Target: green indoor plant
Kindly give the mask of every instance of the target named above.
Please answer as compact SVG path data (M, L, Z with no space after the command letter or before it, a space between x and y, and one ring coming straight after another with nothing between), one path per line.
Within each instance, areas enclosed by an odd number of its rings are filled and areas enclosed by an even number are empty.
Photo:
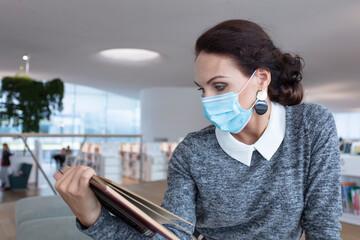
M0 116L1 124L7 124L12 123L15 127L22 123L22 132L39 132L39 122L43 119L50 119L51 114L57 111L62 111L63 107L64 85L60 79L55 79L47 82L37 81L25 76L18 75L13 77L4 77L2 80L1 91L0 89L1 98L5 100L1 102L0 109Z

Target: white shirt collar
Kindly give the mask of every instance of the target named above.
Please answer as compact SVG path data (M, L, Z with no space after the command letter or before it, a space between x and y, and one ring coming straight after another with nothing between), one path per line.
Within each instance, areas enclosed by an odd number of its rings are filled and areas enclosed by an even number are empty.
M246 165L250 166L251 162L252 154L255 148L268 162L277 150L282 142L284 138L285 132L285 107L275 102L271 102L271 110L270 117L268 125L263 134L258 140L257 142L252 145L247 145L237 140L228 132L224 132L217 128L215 132L217 140L223 151L233 158Z

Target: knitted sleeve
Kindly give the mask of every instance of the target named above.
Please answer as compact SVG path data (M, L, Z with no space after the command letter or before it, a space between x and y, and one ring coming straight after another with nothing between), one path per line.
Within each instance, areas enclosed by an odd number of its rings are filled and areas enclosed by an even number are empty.
M305 190L305 206L302 217L302 227L305 231L306 240L317 239L336 240L341 239L340 234L341 226L339 221L339 217L342 213L341 194L340 155L336 128L333 116L329 111L315 104L315 109L312 110L308 117L308 131L311 136L311 152L309 170L307 181L307 186Z

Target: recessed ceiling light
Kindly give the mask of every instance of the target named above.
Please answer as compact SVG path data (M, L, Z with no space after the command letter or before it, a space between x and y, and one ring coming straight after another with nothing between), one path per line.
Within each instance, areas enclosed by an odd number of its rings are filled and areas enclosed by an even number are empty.
M101 51L99 54L104 57L107 58L119 61L125 61L136 62L147 61L155 59L161 56L158 52L156 52L143 49L124 48L120 48L118 49L110 49Z

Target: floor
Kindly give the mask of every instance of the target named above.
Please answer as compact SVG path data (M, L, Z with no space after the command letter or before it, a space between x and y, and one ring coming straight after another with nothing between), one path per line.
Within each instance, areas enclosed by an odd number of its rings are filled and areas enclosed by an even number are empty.
M15 231L15 224L14 214L15 204L17 200L25 197L34 196L39 196L54 195L50 189L36 189L35 186L29 186L28 190L23 190L13 191L11 190L0 192L0 199L2 203L0 203L0 238L3 240L16 240ZM148 183L144 183L140 184L135 181L131 179L123 179L123 185L130 184L125 187L144 197L155 203L160 205L165 191L167 186L165 181L160 181ZM341 236L343 240L359 240L360 232L360 227L348 224L342 223L343 230L341 232ZM304 236L300 239L305 240Z

